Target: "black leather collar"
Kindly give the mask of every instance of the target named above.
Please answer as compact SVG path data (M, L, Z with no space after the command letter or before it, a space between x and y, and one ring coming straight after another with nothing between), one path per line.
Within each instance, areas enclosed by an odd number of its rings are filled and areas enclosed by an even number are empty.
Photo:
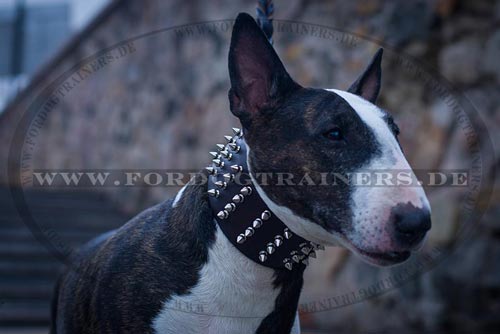
M260 264L270 268L294 270L299 268L303 269L308 263L310 257L316 257L315 250L324 249L322 245L311 242L293 233L268 207L257 192L249 174L247 160L247 147L239 129L233 128L234 136L225 136L228 145L218 144L218 152L210 152L214 158L212 166L206 168L210 175L208 182L208 192L210 196L210 204L220 228L234 246L247 257Z

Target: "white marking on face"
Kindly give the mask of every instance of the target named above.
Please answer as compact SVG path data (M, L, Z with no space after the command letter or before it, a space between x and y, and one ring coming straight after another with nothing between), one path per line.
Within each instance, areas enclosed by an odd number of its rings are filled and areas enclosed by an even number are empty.
M164 302L162 309L154 319L153 327L157 334L176 333L204 333L216 334L223 333L254 333L264 318L274 310L275 301L280 291L273 286L274 270L260 265L249 259L236 249L222 232L217 227L216 239L208 254L208 261L200 271L200 279L187 295L176 295Z
M396 246L393 240L392 229L388 224L391 211L398 203L406 203L410 202L413 206L430 211L430 206L422 186L405 186L401 187L391 186L360 186L355 189L352 196L353 211L354 217L352 225L352 231L346 236L355 247L372 252L382 252L395 250ZM383 118L384 114L378 107L358 96L351 93L339 90L330 89L344 99L356 112L364 123L371 128L383 153L359 169L359 171L402 171L409 172L413 178L413 172L394 136L386 122Z
M357 187L353 192L351 200L353 214L352 229L344 235L326 230L319 225L294 213L287 207L279 205L270 199L254 178L250 170L250 175L258 193L271 210L295 233L306 239L318 243L331 246L343 246L358 254L360 249L370 252L391 252L397 250L389 223L390 211L399 203L412 203L414 207L431 210L426 196L421 186ZM378 107L356 95L343 91L330 89L344 99L356 112L364 123L371 128L383 153L363 166L359 171L390 170L402 170L408 173L413 177L413 172L392 132L384 119L384 114ZM250 168L249 148L248 148L247 162Z
M334 89L328 89L328 91L334 92L345 100L356 112L364 123L372 129L379 144L383 151L382 156L372 161L371 163L374 168L380 167L380 169L395 168L401 167L401 169L410 168L396 140L389 127L383 118L384 114L377 106L352 93Z

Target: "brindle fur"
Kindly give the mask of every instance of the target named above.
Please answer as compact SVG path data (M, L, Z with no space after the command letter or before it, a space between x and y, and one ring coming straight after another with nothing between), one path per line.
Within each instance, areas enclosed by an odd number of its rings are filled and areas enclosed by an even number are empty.
M198 281L200 268L207 262L208 250L214 242L216 228L213 215L208 203L206 184L202 184L202 176L188 186L178 204L172 208L172 200L166 201L141 213L119 229L105 234L88 243L72 260L72 264L57 284L53 307L52 324L52 333L153 333L151 326L154 318L161 309L163 302L168 301L171 296L187 294ZM282 333L292 327L296 314L298 300L303 281L301 271L290 273L276 270L273 286L281 291L275 302L275 310L264 319L257 333Z

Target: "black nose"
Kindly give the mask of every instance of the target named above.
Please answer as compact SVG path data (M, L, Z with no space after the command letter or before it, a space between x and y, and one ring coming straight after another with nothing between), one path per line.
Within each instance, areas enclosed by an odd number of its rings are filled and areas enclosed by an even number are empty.
M411 203L400 203L395 207L394 207L391 213L392 220L394 223L396 234L396 238L401 245L405 247L411 247L417 245L424 238L426 233L431 227L431 219L429 210L414 207Z

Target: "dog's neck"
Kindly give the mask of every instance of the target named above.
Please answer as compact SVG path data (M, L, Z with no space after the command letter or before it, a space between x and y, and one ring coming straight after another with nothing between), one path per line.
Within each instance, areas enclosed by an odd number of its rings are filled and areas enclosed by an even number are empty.
M228 144L219 146L219 152L211 152L214 157L213 166L207 168L210 174L208 182L208 191L210 195L210 205L220 229L233 245L248 258L261 265L275 269L298 270L303 270L308 263L310 257L315 257L315 251L323 247L301 237L290 230L269 208L256 190L254 179L250 178L247 156L248 148L239 129L234 129L235 136L226 136Z
M191 323L199 320L201 328L208 328L218 321L223 330L218 332L259 333L281 333L285 332L298 333L298 324L297 309L303 281L304 262L320 246L309 242L290 231L285 235L286 226L266 205L256 190L248 173L247 156L247 147L240 133L236 132L236 136L228 137L228 145L220 145L219 152L213 153L215 160L213 166L207 168L208 184L199 185L199 179L194 179L194 187L185 187L177 196L172 205L176 217L193 217L193 213L200 214L200 220L188 225L191 233L202 236L194 243L201 247L197 250L206 260L200 270L197 284L190 289L190 293L170 301L163 315L167 324L172 317L187 317L179 323ZM168 307L175 303L183 305L202 305L206 316L196 317L189 312L173 312ZM244 234L249 227L253 228L253 234ZM208 225L210 230L209 234L204 233ZM262 257L262 251L266 252L266 258ZM213 219L215 224L206 224ZM157 320L161 325L163 317ZM187 228L186 224L182 224L182 229ZM257 225L252 224L259 218ZM250 191L242 188L250 187ZM283 238L276 238L279 234ZM206 190L210 196L205 195Z
M297 309L303 281L303 270L276 270L256 263L237 250L221 230L217 227L216 240L209 252L209 264L202 269L201 282L205 282L209 285L210 293L204 293L205 296L212 295L204 304L209 304L209 313L220 312L216 315L227 315L235 327L226 332L287 333L300 333L299 327Z
M194 326L202 332L210 332L209 329L216 327L218 332L231 333L298 333L297 307L303 280L303 270L296 269L291 271L266 267L250 259L237 249L224 234L216 221L206 193L207 188L201 173L179 192L172 204L171 221L168 227L170 233L181 236L182 241L192 246L192 253L186 252L184 260L188 261L193 257L200 258L204 263L199 268L195 285L189 288L189 293L175 296L166 303L162 311L155 321L155 327L159 333L163 330L172 331L172 319L176 319L179 326L178 331L183 331L187 324ZM196 312L177 311L179 307L192 309Z

